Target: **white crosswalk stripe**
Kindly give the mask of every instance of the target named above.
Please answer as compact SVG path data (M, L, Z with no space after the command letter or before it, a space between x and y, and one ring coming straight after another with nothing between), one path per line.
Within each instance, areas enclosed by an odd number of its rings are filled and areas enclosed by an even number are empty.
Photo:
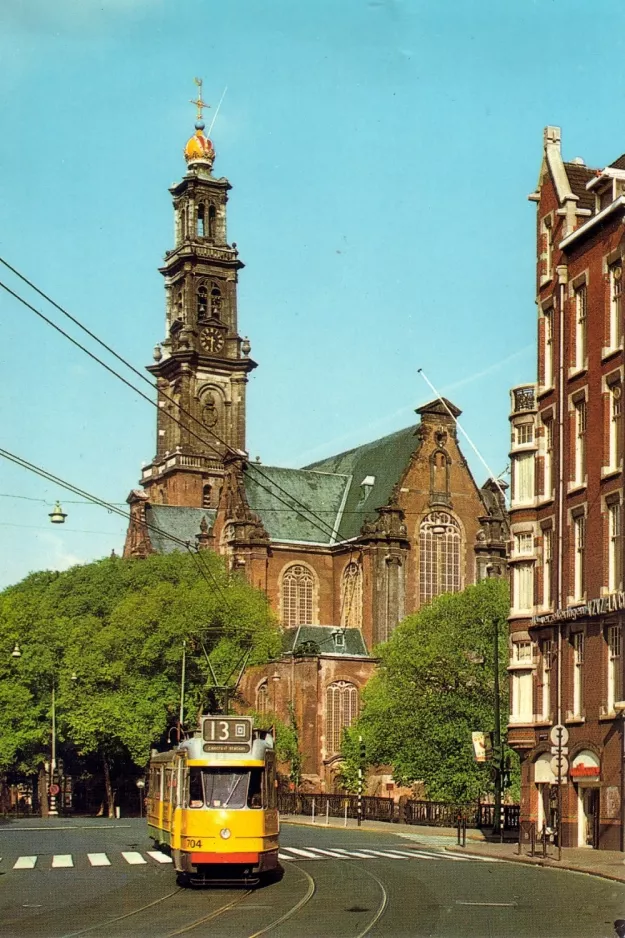
M146 864L147 862L141 854L137 852L131 851L122 851L121 855L125 859L127 863L131 865L135 865Z
M324 855L323 857L327 856L339 859L346 859L348 858L335 851L327 850L316 847L315 848L311 848L315 853Z
M469 862L476 860L487 862L502 862L497 859L472 855L457 855L452 853L417 850L404 850L396 848L391 848L380 850L370 848L348 849L335 847L331 849L309 846L302 848L282 846L279 855L279 859L285 861L294 861L304 859L326 860L330 859L353 860L370 860L381 859L435 861Z
M71 855L54 855L52 859L52 868L72 868L74 864L73 863L73 859Z
M20 856L14 864L13 869L19 870L28 869L34 869L38 858L35 854L35 856Z
M317 860L322 858L312 852L311 851L293 847L286 848L287 849L298 856L308 859L312 859Z
M87 855L91 865L96 867L103 866L110 866L111 862L108 857L105 853L88 853Z
M147 851L148 855L161 864L174 863L171 857L159 851Z

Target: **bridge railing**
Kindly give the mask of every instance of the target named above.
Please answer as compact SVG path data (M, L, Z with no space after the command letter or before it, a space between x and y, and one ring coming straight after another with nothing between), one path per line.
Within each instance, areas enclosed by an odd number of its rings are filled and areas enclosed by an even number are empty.
M448 827L455 827L459 818L464 818L467 828L486 828L494 826L494 805L481 803L451 803L409 799L396 802L391 798L362 796L362 819L419 825ZM357 818L358 796L343 794L279 792L278 804L281 815L324 816L346 818ZM503 809L504 830L519 830L519 805L505 805Z

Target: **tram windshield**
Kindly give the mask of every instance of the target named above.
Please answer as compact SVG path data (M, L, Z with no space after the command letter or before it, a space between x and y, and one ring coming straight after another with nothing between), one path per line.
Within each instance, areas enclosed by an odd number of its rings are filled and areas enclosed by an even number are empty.
M254 807L258 806L258 796L260 792L260 771L247 769L238 770L213 768L207 769L191 768L189 782L189 807L194 808L206 807L213 808L243 808L247 806Z

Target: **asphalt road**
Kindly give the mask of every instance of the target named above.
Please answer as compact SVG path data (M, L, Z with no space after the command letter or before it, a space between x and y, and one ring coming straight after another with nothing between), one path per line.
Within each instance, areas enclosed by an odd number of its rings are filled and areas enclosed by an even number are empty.
M0 826L0 934L6 938L78 938L172 938L179 935L218 938L364 938L428 936L446 938L615 938L614 920L625 917L625 885L584 875L475 858L456 858L424 838L423 844L392 834L283 825L281 840L283 881L253 891L244 888L178 889L171 864L154 852L141 820L60 819L52 821L16 821Z

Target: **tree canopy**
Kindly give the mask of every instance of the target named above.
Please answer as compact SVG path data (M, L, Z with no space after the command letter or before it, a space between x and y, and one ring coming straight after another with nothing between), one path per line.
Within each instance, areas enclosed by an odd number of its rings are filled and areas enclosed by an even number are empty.
M474 762L471 732L494 730L494 635L498 634L502 735L503 739L508 710L507 673L507 618L509 611L508 583L499 579L488 579L457 594L445 594L401 623L387 641L373 652L380 658L379 670L364 690L362 711L358 722L350 728L343 749L345 783L353 782L355 761L358 757L357 737L362 734L368 763L391 764L395 780L402 785L423 781L428 797L436 800L469 801L492 789L489 765Z
M50 756L51 693L55 687L58 741L72 746L78 755L111 758L121 754L140 767L146 763L151 748L176 724L180 700L182 650L184 641L187 655L185 712L187 725L194 726L197 712L209 702L211 677L202 649L203 642L220 682L225 683L247 654L248 664L261 664L280 653L280 633L263 593L249 587L241 577L228 575L223 559L207 551L196 557L180 554L154 555L144 560L123 560L115 557L60 572L35 573L0 594L0 771L36 772ZM21 656L11 654L17 643Z

